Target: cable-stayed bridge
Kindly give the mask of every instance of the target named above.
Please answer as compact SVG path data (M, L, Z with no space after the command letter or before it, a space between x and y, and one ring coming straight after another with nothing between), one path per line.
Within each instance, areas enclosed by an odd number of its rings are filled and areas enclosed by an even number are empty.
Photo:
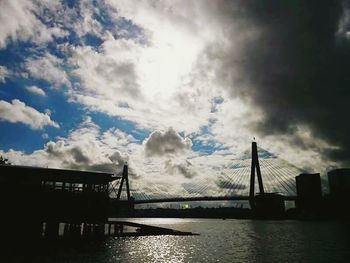
M196 180L195 183L182 183L183 191L178 195L171 193L171 188L164 193L164 189L159 189L158 185L148 186L148 193L141 189L134 188L132 182L129 183L128 168L127 164L124 166L119 185L113 186L115 197L111 196L114 202L123 201L122 192L126 192L126 199L134 204L158 203L171 202L208 201L236 201L247 200L251 202L256 194L274 193L282 196L284 200L296 200L296 195L295 176L303 172L302 170L282 159L278 158L264 150L260 149L258 155L257 145L253 141L251 156L247 155L243 158L234 160L215 174L214 185L206 180ZM258 180L255 180L256 176Z

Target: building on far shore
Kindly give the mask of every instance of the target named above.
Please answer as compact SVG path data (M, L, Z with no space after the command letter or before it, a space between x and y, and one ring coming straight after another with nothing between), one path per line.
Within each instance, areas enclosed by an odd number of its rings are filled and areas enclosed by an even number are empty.
M322 196L321 179L319 173L311 174L303 173L296 177L296 183L297 195L296 208L302 213L306 215L318 215L322 207Z
M335 169L328 172L328 176L329 188L330 192L327 200L327 204L328 210L332 212L332 216L344 218L345 217L349 218L350 216L348 211L350 207L350 168L342 168L338 169Z
M339 169L335 169L328 172L328 178L330 193L331 196L345 198L349 196L350 192L350 168L343 168Z

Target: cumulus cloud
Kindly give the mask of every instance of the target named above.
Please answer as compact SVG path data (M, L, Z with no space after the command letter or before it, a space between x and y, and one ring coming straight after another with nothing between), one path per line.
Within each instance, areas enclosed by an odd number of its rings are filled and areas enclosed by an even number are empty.
M111 98L115 101L124 101L131 98L140 96L139 86L136 69L135 68L137 63L136 54L139 47L131 40L120 40L118 41L105 41L101 48L102 52L97 52L90 47L76 47L71 49L71 57L69 61L73 68L72 74L81 80L81 91L86 96L90 95L95 96L100 99L107 99Z
M64 30L57 26L46 26L39 18L43 10L40 5L32 1L26 0L5 0L0 2L0 24L2 25L0 33L0 48L4 48L9 41L30 41L39 45L52 41L56 38L64 37L67 34ZM53 1L50 5L56 5Z
M1 66L0 64L0 83L3 82L3 83L5 82L5 78L7 77L9 72L8 71L6 67L5 66Z
M26 90L36 95L45 97L46 95L45 91L42 89L36 86L29 86L25 88L27 89Z
M80 1L76 6L72 8L71 12L73 12L72 18L75 20L72 26L73 29L76 34L81 37L87 34L92 34L98 36L103 36L102 27L101 23L95 18L100 14L100 9L96 8L92 1ZM102 0L100 8L103 4Z
M48 142L42 149L29 153L11 150L5 152L0 150L0 154L7 157L14 164L48 167L64 168L117 173L121 172L125 162L128 162L130 169L131 186L135 191L135 196L145 195L155 197L165 195L163 194L177 196L183 192L182 180L185 176L189 180L194 177L204 176L205 180L209 183L214 177L210 173L208 166L211 161L206 160L201 157L190 163L182 158L172 158L172 161L157 158L152 161L145 157L144 152L145 145L131 136L117 129L112 129L102 132L98 126L92 122L91 118L87 118L84 122L79 125L76 129L72 130L66 138L61 137ZM225 158L219 158L214 161L218 166ZM211 191L215 191L215 185L213 182L214 187ZM205 162L207 165L202 167ZM169 192L170 185L172 190Z
M173 161L172 160L168 160L165 162L165 166L166 172L172 175L178 173L182 175L186 178L190 179L196 176L197 174L195 170L194 170L191 162L187 160L185 162L179 163L173 163Z
M50 141L45 146L45 153L49 156L47 157L56 158L56 162L60 163L64 167L72 169L87 170L107 172L117 173L122 167L127 159L127 157L123 156L117 151L113 153L109 153L102 157L101 156L97 157L96 154L101 154L101 150L99 146L96 141L92 141L87 138L82 138L81 143L82 144L78 144L74 141L70 141L60 140L56 142Z
M122 152L127 145L133 144L133 140L125 141L128 135L123 136L123 132L107 131L101 134L98 126L88 117L74 130L70 132L69 136L65 138L61 137L46 143L42 149L37 150L30 154L26 154L22 152L10 150L2 153L10 158L14 164L23 164L27 165L57 168L64 168L117 173L121 171L122 167L129 159L127 151ZM119 139L117 134L122 135ZM125 145L122 147L119 145Z
M33 129L42 129L46 126L52 126L59 129L59 125L55 121L51 120L50 116L46 113L42 113L31 107L26 105L25 103L17 99L13 99L10 103L0 99L0 120L15 123L19 122L25 124L29 126Z
M63 60L47 52L41 56L28 58L25 63L24 67L29 73L31 77L48 81L51 84L56 88L63 86L61 85L71 86L68 75L62 67L63 65Z
M115 151L112 155L109 156L109 159L114 163L118 164L120 166L126 164L128 159L128 156L123 156L119 151Z
M189 9L186 3L169 1L153 5L149 2L123 1L117 2L107 1L105 7L109 17L114 21L116 27L105 30L102 38L103 42L98 47L84 46L71 46L67 47L68 62L72 69L72 75L79 80L79 84L69 92L70 99L86 106L91 110L101 112L135 122L140 127L151 130L159 129L166 129L171 126L178 131L183 131L187 134L198 131L200 127L207 125L212 105L210 101L214 96L220 96L220 92L203 73L207 64L198 67L198 57L208 41L210 36L216 38L211 34L220 30L220 26L214 23L204 29L199 29L202 22L206 20L206 3L196 4L191 1ZM125 22L127 26L121 27ZM168 32L172 32L170 38Z
M181 137L174 129L170 128L164 132L159 131L155 131L151 133L149 137L145 142L145 151L148 156L162 156L172 154L180 154L187 150L190 150L192 146L192 143L190 139Z
M109 130L101 135L99 128L88 116L84 122L79 125L79 128L73 131L68 138L55 142L49 142L45 147L45 151L52 156L57 156L62 165L69 168L78 169L111 172L115 173L120 171L125 162L127 162L129 158L127 152L121 153L119 150L121 145L126 146L133 143L131 136L127 136L123 132L115 130ZM131 140L125 140L125 138L129 138Z

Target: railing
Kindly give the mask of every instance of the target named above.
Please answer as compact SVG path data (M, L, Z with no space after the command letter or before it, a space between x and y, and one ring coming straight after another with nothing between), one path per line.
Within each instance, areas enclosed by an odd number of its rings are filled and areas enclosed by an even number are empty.
M108 194L108 186L103 184L101 185L94 185L80 184L76 184L60 182L54 182L44 181L42 182L41 183L41 190L44 192L48 192L59 191L75 193L77 194L82 193L93 192L100 193L104 193Z

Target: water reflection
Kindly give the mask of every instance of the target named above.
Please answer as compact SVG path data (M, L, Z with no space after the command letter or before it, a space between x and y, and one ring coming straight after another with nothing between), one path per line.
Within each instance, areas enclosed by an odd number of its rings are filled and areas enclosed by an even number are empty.
M276 221L232 220L190 219L139 219L139 223L152 223L159 226L200 233L200 236L156 236L107 238L99 240L82 241L60 241L49 243L16 245L11 260L0 258L0 262L124 262L233 262L346 262L350 256L350 229L348 223L320 222Z
M348 242L350 241L348 224L333 222L314 222L292 221L254 221L248 220L245 231L249 239L248 246L249 244L249 262L347 262L345 259L350 256Z
M120 262L124 261L131 262L177 262L177 263L186 262L185 260L188 253L187 247L184 242L182 242L181 238L174 238L174 236L152 236L150 237L119 238L116 238L109 241L110 255L115 261Z

